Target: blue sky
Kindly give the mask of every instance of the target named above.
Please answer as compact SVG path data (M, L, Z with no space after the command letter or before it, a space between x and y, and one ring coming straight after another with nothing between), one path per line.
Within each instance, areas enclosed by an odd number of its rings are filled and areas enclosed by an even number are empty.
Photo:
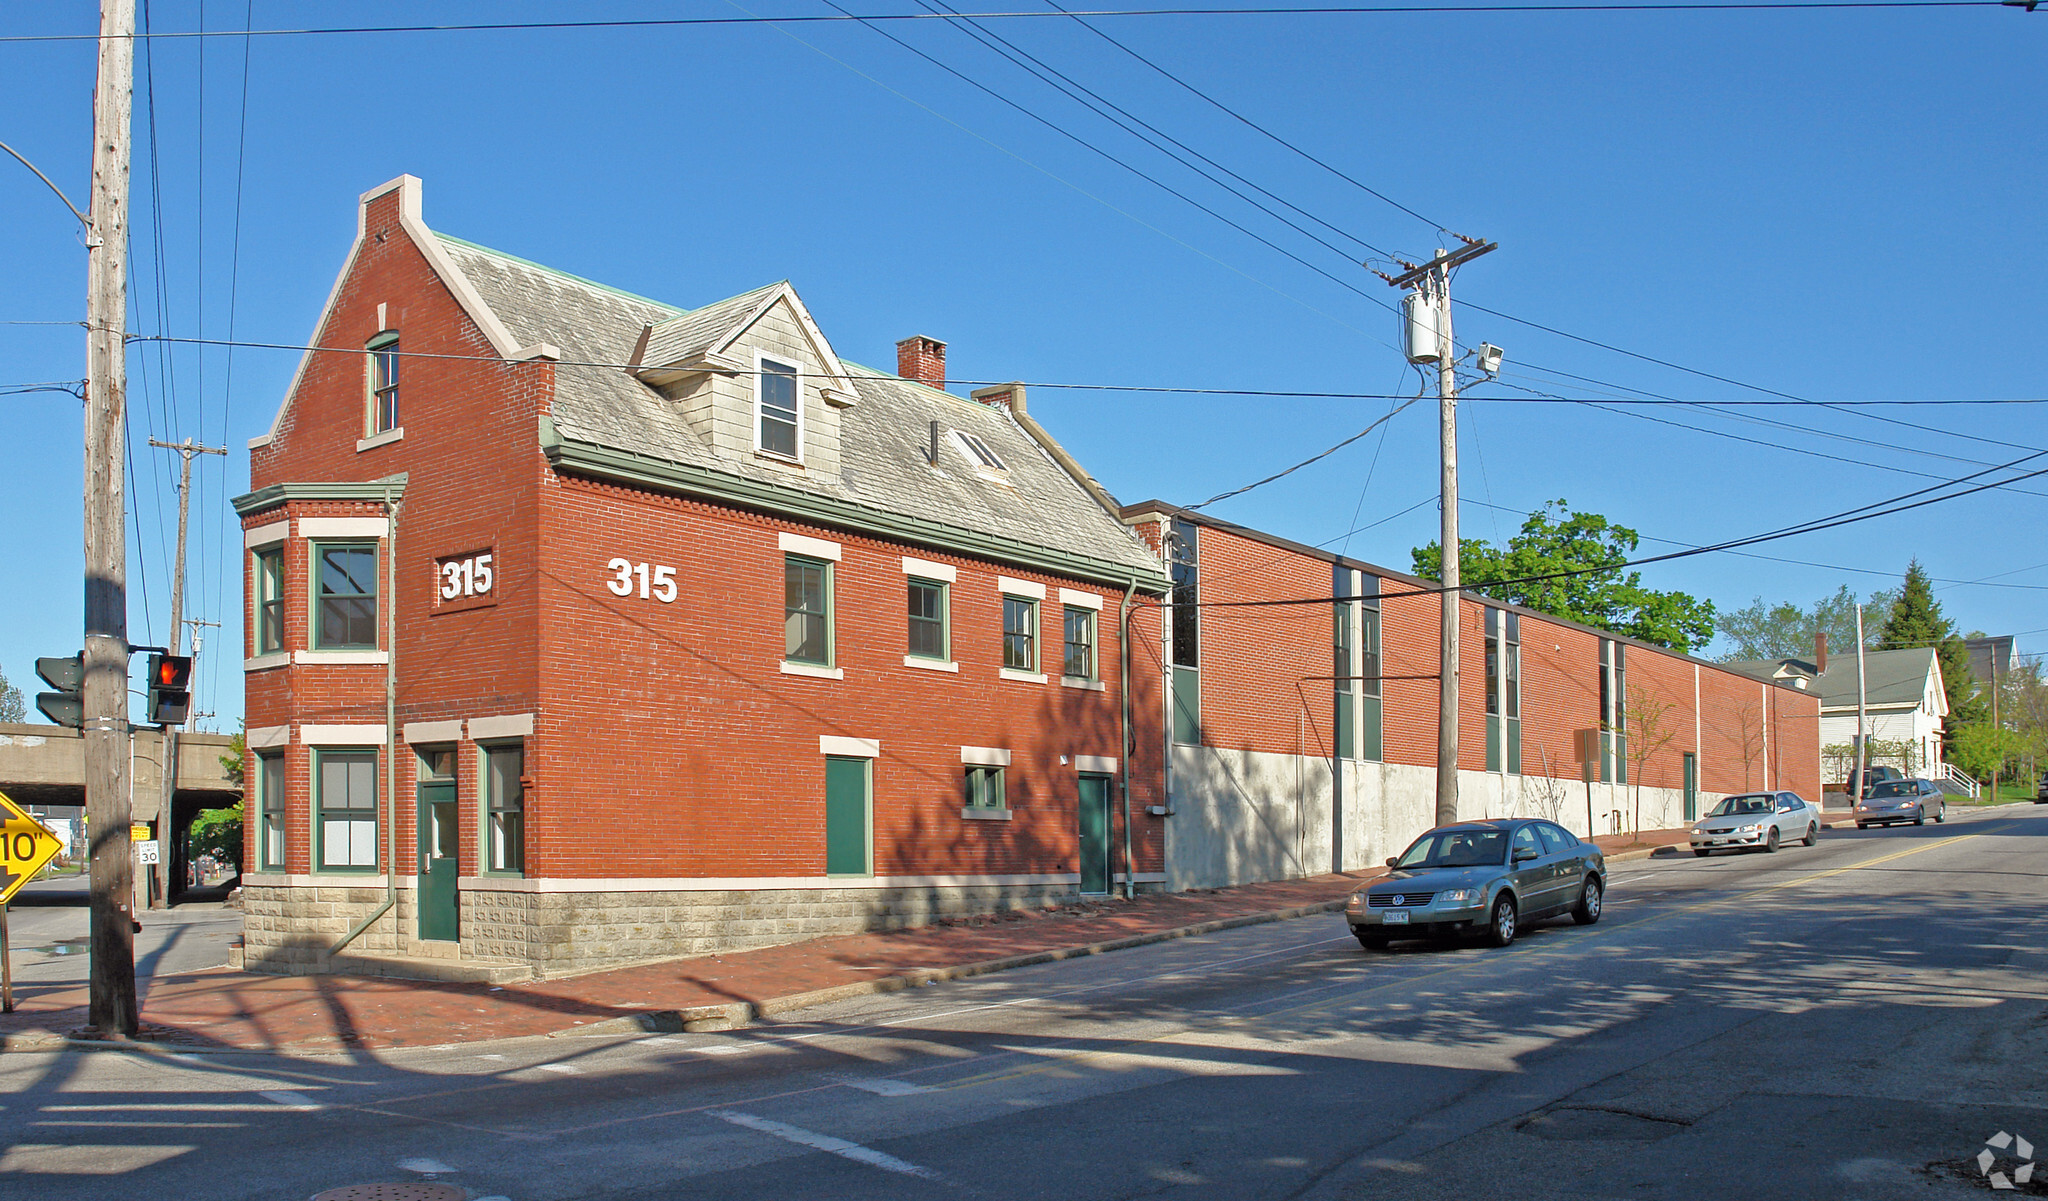
M864 27L812 25L251 38L225 39L158 41L138 63L134 331L303 345L350 242L357 194L402 172L424 178L426 221L438 230L691 308L787 276L844 358L890 368L895 340L917 332L946 340L959 379L1380 394L1419 386L1397 353L1392 288L1110 126L954 28L886 26L922 52L1356 287L1307 268ZM2044 279L2048 15L1986 7L1884 11L1221 16L1102 19L1101 30L1258 124L1428 219L1420 221L1295 155L1066 19L994 22L987 28L1168 134L1370 247L1424 257L1444 240L1432 223L1501 243L1457 278L1457 299L1811 401L2048 397L2040 340ZM1635 409L1700 431L1584 406L1487 401L1528 394L1488 385L1462 406L1466 536L1502 539L1542 500L1561 498L1641 531L1645 553L1739 536L1867 503L2048 448L2044 407ZM175 458L140 445L151 434L231 446L197 476L187 613L211 620L197 706L230 730L240 715L238 550L227 499L247 486L246 440L267 428L296 362L289 352L138 345L132 350L131 640L166 637ZM1648 583L1735 605L1884 587L1917 555L1957 624L2048 644L2048 478L1757 549L1790 562L1712 554L1647 568ZM1389 402L1040 390L1031 408L1119 497L1192 502L1266 475L1341 440L1387 412ZM9 568L0 669L33 694L33 657L75 650L80 632L80 405L63 392L0 396L10 421L0 540ZM1323 462L1212 510L1218 515L1402 569L1436 530L1434 408L1425 402ZM81 378L84 253L71 219L32 174L0 158L0 322L0 344L0 386ZM85 204L95 49L90 41L0 42L0 135ZM1507 348L1506 383L1587 399L1634 388L1692 401L1763 397L1462 308L1457 333ZM255 27L830 12L812 4L291 3L259 0ZM0 36L92 33L94 4L8 5ZM153 30L243 29L244 3L154 0Z

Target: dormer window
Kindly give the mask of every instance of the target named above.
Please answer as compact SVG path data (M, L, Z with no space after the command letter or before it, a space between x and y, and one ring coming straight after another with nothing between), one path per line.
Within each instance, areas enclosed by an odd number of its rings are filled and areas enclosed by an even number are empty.
M793 460L800 459L801 413L799 399L799 371L797 367L763 357L757 360L756 449L764 453Z
M370 434L374 435L400 429L399 399L400 353L398 334L388 331L371 340L367 347L370 358Z

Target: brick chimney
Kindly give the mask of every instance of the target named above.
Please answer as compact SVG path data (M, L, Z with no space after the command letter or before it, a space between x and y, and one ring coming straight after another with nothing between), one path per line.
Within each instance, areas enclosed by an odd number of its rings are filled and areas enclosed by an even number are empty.
M946 377L946 343L925 336L914 336L897 342L899 376L940 389L944 389Z
M994 408L1003 409L1015 414L1026 413L1026 387L1021 381L975 389L970 393L971 399Z
M1828 634L1824 631L1817 631L1815 637L1816 674L1824 674L1827 668L1828 656Z

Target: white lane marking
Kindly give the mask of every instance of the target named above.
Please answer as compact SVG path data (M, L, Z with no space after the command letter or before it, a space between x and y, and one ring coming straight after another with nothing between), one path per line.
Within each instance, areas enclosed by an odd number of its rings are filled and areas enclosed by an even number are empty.
M417 1157L398 1160L396 1165L400 1170L427 1175L438 1175L455 1173L457 1169L430 1158Z
M568 1075L574 1075L581 1074L581 1069L571 1064L565 1063L544 1063L535 1066L539 1070Z
M746 1128L770 1135L791 1143L825 1152L888 1171L930 1180L942 1180L942 1176L934 1170L911 1163L853 1142L738 1111L716 1110L707 1112L709 1116Z
M501 1062L506 1061L507 1057L502 1054L494 1054L480 1054L475 1057L480 1059Z
M897 1097L932 1092L931 1088L904 1080L892 1078L865 1078L841 1076L826 1077L848 1087L886 1097Z
M307 1112L319 1110L321 1106L299 1093L279 1090L260 1091L257 1095L287 1109L294 1111Z

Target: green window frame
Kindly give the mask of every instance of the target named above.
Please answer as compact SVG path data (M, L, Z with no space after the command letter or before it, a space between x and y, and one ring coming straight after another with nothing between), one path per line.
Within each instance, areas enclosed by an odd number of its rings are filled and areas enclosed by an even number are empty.
M967 765L964 770L964 804L968 809L1003 810L1007 808L1005 790L1005 768L993 765Z
M913 657L943 662L951 660L949 604L949 587L945 582L910 576L907 580L907 654Z
M1037 671L1038 602L1032 598L1004 595L1003 600L1003 668L1009 670L1029 673Z
M490 874L519 875L524 874L526 834L524 803L524 742L482 745L483 807L483 842L485 870Z
M280 653L284 650L283 547L277 546L253 552L256 604L254 650L257 655Z
M283 871L286 865L285 773L283 753L273 751L255 753L256 810L258 817L256 835L256 858L259 871Z
M785 661L829 668L834 660L833 599L833 563L789 553L785 558Z
M1065 606L1063 614L1063 674L1064 678L1094 682L1097 677L1098 657L1096 653L1096 611L1085 607Z
M312 545L314 649L324 650L377 648L380 560L379 546L374 542L325 542Z
M314 749L315 871L373 873L379 867L377 786L378 754L375 748Z
M398 334L383 334L369 343L370 433L374 435L400 428L400 365L401 357Z

